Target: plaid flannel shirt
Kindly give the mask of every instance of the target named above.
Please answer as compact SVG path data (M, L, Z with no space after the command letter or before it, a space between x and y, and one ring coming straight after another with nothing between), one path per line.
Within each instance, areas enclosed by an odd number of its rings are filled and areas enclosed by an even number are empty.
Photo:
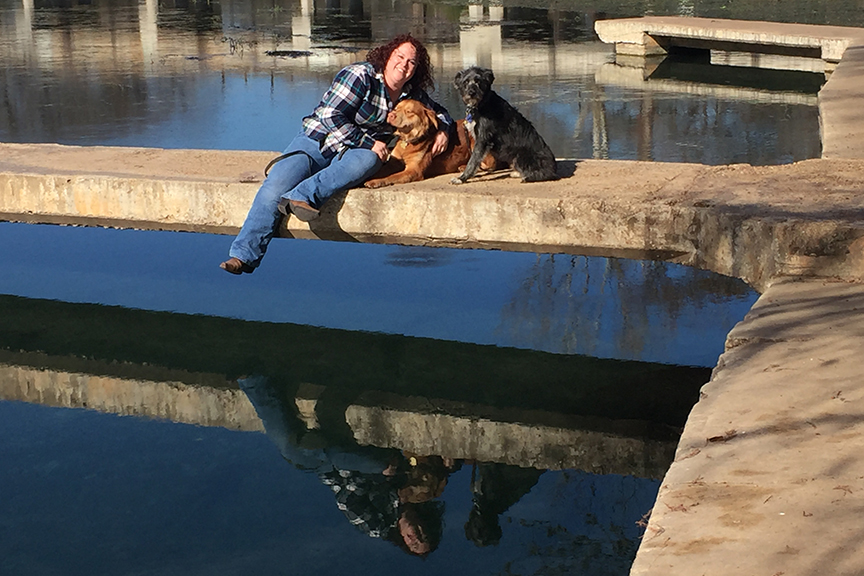
M392 527L397 523L399 514L399 499L392 479L381 474L370 474L353 471L332 469L334 470L318 475L323 483L329 486L336 496L337 506L345 515L351 524L370 537L384 538Z
M312 114L304 118L302 124L304 133L321 144L322 155L329 158L346 148L372 148L376 140L388 141L393 131L386 121L387 115L393 106L388 96L382 73L375 71L371 63L362 62L347 66L340 71ZM444 108L432 100L425 91L411 88L410 82L398 99L413 98L433 109L441 122L440 129L449 131L455 122Z

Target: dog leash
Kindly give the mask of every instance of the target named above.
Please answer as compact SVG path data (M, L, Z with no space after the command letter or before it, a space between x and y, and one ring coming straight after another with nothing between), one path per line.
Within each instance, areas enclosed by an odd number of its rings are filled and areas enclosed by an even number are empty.
M282 154L274 158L268 163L264 169L264 176L267 177L270 169L278 162L296 154L307 154L301 150L296 150ZM388 154L385 162L389 161L396 146L400 142L400 138L396 134L392 135L387 145ZM343 146L338 153L337 160L341 160L345 153L350 148L347 146Z
M297 150L282 154L272 159L267 165L264 169L264 173L265 179L268 175L269 171L273 165L282 160L289 157L300 153L304 154L306 153L300 150Z
M298 154L304 154L309 155L307 153L301 150L297 150L282 154L272 159L267 165L264 170L265 179L268 175L269 171L272 167L276 163L289 157ZM340 150L336 159L340 161L349 147L345 146Z

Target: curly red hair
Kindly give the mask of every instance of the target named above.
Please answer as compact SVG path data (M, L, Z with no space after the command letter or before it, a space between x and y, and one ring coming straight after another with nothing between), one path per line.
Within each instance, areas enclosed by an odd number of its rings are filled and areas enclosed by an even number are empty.
M409 43L415 48L417 64L414 73L408 83L413 88L428 91L434 90L434 82L433 69L428 52L421 42L409 34L402 34L394 38L387 43L371 50L367 53L366 60L371 63L377 72L382 72L393 51L402 44Z

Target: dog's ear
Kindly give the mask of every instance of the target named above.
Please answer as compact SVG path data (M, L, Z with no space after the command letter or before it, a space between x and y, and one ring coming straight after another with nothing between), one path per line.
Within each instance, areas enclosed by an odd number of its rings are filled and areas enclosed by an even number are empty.
M458 72L457 72L454 78L454 85L457 87L461 85L466 70L462 70Z
M428 119L430 124L434 128L434 132L438 130L440 123L435 111L427 107L424 107L424 112Z
M482 77L490 86L493 84L495 77L494 79L494 74L492 70L490 69L482 69Z

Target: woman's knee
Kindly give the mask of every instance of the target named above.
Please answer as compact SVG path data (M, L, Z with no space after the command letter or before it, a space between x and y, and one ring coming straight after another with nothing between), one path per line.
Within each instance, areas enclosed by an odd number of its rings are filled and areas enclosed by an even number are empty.
M344 170L353 176L352 181L364 181L370 177L381 168L382 162L376 153L367 149L358 148L348 150L338 162L340 170Z
M292 189L305 179L312 175L312 171L309 158L304 153L297 153L282 159L272 165L257 194L270 198L275 202L284 194Z

